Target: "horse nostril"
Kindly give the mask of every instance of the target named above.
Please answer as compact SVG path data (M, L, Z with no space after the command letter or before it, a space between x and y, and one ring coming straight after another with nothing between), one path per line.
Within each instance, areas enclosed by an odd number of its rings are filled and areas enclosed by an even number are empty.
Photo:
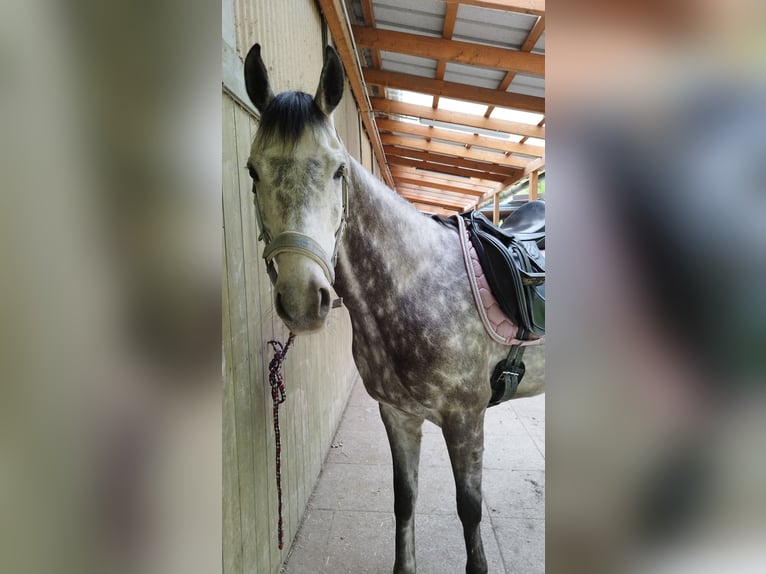
M284 306L282 302L282 296L281 292L277 292L275 299L275 308L277 312L278 316L286 320L290 320L290 317L285 310Z
M319 310L320 316L325 316L330 311L331 305L331 295L329 289L322 287L319 289L320 301Z

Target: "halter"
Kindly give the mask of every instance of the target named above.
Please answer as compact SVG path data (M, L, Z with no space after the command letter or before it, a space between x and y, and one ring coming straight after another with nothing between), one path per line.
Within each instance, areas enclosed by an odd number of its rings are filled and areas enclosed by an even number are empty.
M254 200L256 219L258 226L261 232L257 240L263 240L265 245L263 257L265 259L268 275L273 285L277 283L278 274L273 262L274 258L281 253L296 253L307 257L319 264L330 284L334 284L335 276L334 270L337 260L340 243L346 224L348 212L348 190L347 175L348 167L344 166L342 177L342 212L340 224L335 233L335 242L332 256L328 257L326 251L312 238L300 232L286 231L272 238L264 225L257 194Z

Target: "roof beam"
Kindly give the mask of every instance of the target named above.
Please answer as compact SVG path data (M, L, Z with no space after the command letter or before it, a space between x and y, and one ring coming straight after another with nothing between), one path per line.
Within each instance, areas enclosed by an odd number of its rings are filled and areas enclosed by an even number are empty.
M533 125L492 118L487 118L471 114L456 112L390 100L383 98L372 98L371 103L374 110L383 113L404 115L467 126L483 129L543 139L545 138L545 128Z
M461 210L472 203L470 201L466 202L452 201L446 198L437 198L428 196L418 192L413 189L404 187L406 188L396 188L399 195L408 200L416 201L424 204Z
M495 174L484 171L476 171L453 165L446 165L409 157L410 152L406 152L408 156L398 155L398 148L387 148L388 159L389 165L393 168L398 166L415 168L419 170L424 170L434 174L444 175L447 174L461 177L474 178L480 177L482 181L488 181L496 184L506 180L510 176L501 174Z
M364 68L363 72L366 83L385 87L408 90L432 95L436 95L473 102L486 105L493 105L537 113L545 113L545 99L538 97L473 86L465 84L432 79L409 74Z
M520 153L536 157L542 157L545 152L545 148L528 144L522 144L496 138L417 124L395 120L377 119L378 130L383 130L440 139L475 146L479 146L511 153Z
M530 52L539 39L545 29L545 16L541 15L538 19L530 31L525 41L520 49L523 52ZM498 89L505 91L512 82L516 75L515 71L509 71L499 85ZM495 106L488 106L485 117L489 117ZM378 66L380 69L382 66Z
M442 32L442 37L446 39L451 39L453 34L459 5L457 4L448 4L446 7ZM438 62L435 78L442 81L446 72L446 60L440 59ZM438 108L439 96L433 96L432 108Z
M495 9L504 10L535 15L543 15L545 12L545 0L443 0L449 4L463 4Z
M416 159L433 164L441 164L449 167L451 166L463 168L466 170L474 170L474 176L486 179L491 179L501 181L508 178L516 177L520 177L524 170L467 159L461 157L447 156L416 149L396 147L389 145L384 145L384 149L391 163L395 163L391 156L406 158ZM492 177L488 174L500 175L500 178ZM452 173L451 171L442 170L447 173Z
M361 6L365 25L375 27L375 20L374 9L372 4L372 0L361 0ZM374 66L379 69L382 69L382 63L379 49L373 48L372 47L371 52Z
M543 157L529 163L524 169L522 177L528 175L534 171L544 168L545 164L545 158Z
M420 211L425 214L432 214L448 216L452 215L461 211L460 209L447 208L421 204L421 203L410 201L413 206Z
M426 179L395 175L394 177L397 187L403 184L411 184L426 189L435 190L439 192L447 192L458 195L469 196L473 198L478 197L482 197L486 192L486 190L477 190L472 188L455 186L439 183L435 183ZM465 198L470 201L470 198Z
M393 145L403 147L408 147L425 151L492 163L507 167L524 169L531 161L513 156L507 156L501 153L474 149L467 149L461 145L455 145L438 142L433 141L429 142L424 139L414 137L400 136L388 134L381 134L381 140L384 145Z
M393 186L393 179L387 166L386 159L371 109L357 57L352 36L345 15L345 11L341 4L341 0L318 0L346 73L363 124L373 148L383 179L389 186Z
M466 196L452 193L426 189L416 184L402 183L397 185L397 189L400 194L404 191L412 193L416 193L424 198L428 198L437 201L441 201L443 205L452 205L460 207L474 203L476 200L475 196Z
M473 177L459 177L446 174L436 174L422 171L411 167L399 166L392 166L391 171L395 178L399 176L405 177L418 178L427 181L464 188L468 188L476 190L487 191L493 190L496 184L492 181L480 179Z
M420 57L452 61L465 64L542 76L545 74L545 55L486 45L482 45L442 38L436 38L421 35L362 26L351 26L357 46L407 54Z

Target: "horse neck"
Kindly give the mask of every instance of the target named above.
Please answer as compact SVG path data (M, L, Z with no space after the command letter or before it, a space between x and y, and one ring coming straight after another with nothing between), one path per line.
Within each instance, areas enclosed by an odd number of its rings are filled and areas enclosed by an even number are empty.
M423 269L435 266L434 255L449 249L448 245L456 240L450 231L418 211L410 204L367 171L360 163L350 158L349 203L348 223L343 239L338 264L336 290L344 299L355 296L360 297L370 296L378 298L394 291L402 295L409 287L409 279L418 281L421 288L424 278Z

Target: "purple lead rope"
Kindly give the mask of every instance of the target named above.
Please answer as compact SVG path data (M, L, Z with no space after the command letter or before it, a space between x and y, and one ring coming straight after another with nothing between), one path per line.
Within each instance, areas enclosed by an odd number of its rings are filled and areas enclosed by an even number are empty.
M273 402L273 420L275 436L276 479L278 498L278 543L280 551L284 547L283 536L283 512L281 478L281 436L279 424L279 407L286 399L286 394L282 372L282 366L287 353L296 336L291 332L286 344L273 340L268 342L274 350L274 355L269 364L269 380Z

